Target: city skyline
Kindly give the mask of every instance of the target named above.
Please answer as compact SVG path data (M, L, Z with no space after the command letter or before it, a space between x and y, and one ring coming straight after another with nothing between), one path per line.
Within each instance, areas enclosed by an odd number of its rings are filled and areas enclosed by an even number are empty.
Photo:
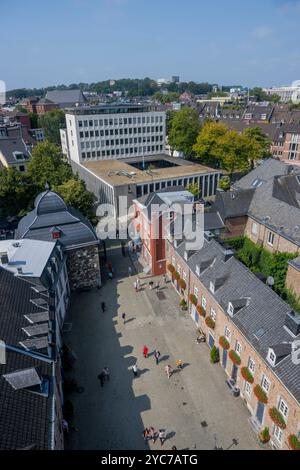
M7 46L2 49L2 71L0 79L5 80L7 89L27 87L44 87L53 85L85 82L90 83L109 79L150 77L156 79L179 75L182 81L218 83L224 85L240 84L246 86L271 86L289 84L300 77L299 27L300 5L299 0L268 0L262 3L254 0L250 5L233 0L225 3L209 4L203 1L189 0L181 9L181 2L164 1L162 5L158 0L151 2L132 0L66 0L63 5L56 0L40 9L37 0L30 0L25 4L17 0L11 5L2 5L2 17L6 20L1 28L0 41Z

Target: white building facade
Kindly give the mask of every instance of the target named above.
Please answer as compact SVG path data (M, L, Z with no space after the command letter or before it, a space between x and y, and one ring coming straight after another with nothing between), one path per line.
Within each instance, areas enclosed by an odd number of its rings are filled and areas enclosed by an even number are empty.
M141 105L106 105L94 107L85 107L68 109L66 113L66 135L62 134L62 145L64 153L73 161L77 163L82 163L90 161L117 159L161 154L165 152L166 122L166 114L162 111L157 111L149 106Z
M300 103L300 80L298 80L293 82L291 86L286 86L267 88L263 89L265 90L263 91L269 95L277 95L280 97L280 101L283 102L287 102L291 101L296 104Z

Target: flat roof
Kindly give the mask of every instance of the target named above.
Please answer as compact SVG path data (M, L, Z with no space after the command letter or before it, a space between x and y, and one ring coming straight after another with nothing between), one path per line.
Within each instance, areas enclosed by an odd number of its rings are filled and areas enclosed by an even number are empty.
M179 158L173 157L166 155L145 156L145 162L163 160L165 160L177 165L177 166L143 171L132 166L127 162L134 163L143 161L142 157L127 159L93 161L81 163L82 166L107 183L112 186L119 186L131 184L137 184L150 183L153 181L157 181L196 176L204 174L217 174L221 171Z
M116 103L111 104L102 104L94 106L85 105L85 106L72 107L66 108L66 114L83 115L111 114L135 113L146 112L152 112L157 111L156 106L152 104Z

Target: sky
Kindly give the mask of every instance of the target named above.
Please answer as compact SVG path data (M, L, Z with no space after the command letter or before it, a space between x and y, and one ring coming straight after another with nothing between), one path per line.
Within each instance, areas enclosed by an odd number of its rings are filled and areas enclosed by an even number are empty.
M216 83L225 85L268 86L287 84L300 79L300 0L101 0L15 0L11 2L1 1L0 16L1 20L0 37L1 52L0 59L0 79L5 81L7 89L77 83L82 82L90 83L109 79L150 77L156 79L179 75L182 81L190 81Z

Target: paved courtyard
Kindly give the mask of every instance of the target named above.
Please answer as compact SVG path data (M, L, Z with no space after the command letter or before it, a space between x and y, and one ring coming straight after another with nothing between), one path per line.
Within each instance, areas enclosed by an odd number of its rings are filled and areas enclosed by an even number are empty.
M225 374L219 365L212 365L209 360L209 350L205 344L199 345L195 342L196 334L195 326L189 315L180 311L178 304L179 298L170 284L163 286L161 281L160 300L156 290L149 291L148 280L142 280L142 290L136 294L133 285L136 276L128 277L128 265L134 267L130 258L122 256L120 248L116 244L106 253L116 272L115 279L107 281L102 289L74 295L68 321L72 322L72 331L65 334L65 341L72 349L77 357L73 373L79 385L84 386L84 392L70 395L75 409L74 423L79 432L72 431L68 436L66 447L72 449L120 449L129 450L146 449L141 433L145 427L164 428L169 438L161 449L169 450L174 444L179 449L212 449L216 446L225 449L258 449L257 441L247 421L249 414L241 400L233 397L225 384ZM182 359L185 365L184 370L175 373L168 381L164 369L167 363L174 367L177 359ZM153 355L144 360L142 352L145 343L152 352L157 347L162 355L160 365L156 365ZM111 380L101 388L97 376L106 365L111 370ZM131 368L137 362L140 375L135 379ZM100 307L102 301L106 301L107 311L103 314ZM124 326L121 317L124 311L128 320ZM158 440L151 448L161 448Z

